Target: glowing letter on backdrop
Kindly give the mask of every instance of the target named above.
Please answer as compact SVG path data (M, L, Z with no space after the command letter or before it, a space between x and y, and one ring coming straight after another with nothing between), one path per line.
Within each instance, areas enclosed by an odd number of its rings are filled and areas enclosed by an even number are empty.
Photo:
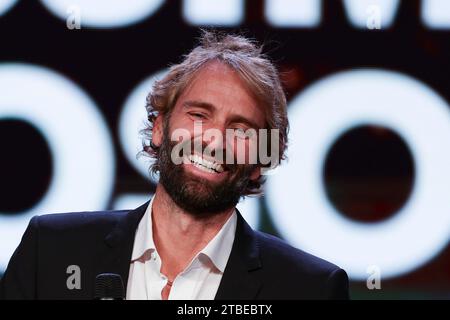
M2 239L0 243L0 270L4 269L13 251L18 244L29 220L33 215L61 212L105 209L110 198L114 184L114 152L109 131L105 121L92 100L75 83L55 72L45 68L27 64L0 64L0 118L21 120L30 123L41 132L48 144L52 155L54 172L47 192L37 204L26 212L19 212L14 215L0 215L0 232ZM30 164L34 161L30 157Z
M266 0L265 13L267 20L273 25L279 27L315 27L319 25L321 21L323 0ZM388 27L392 24L399 5L399 0L344 0L344 7L348 18L352 25L361 28L366 28L368 23L372 26L376 17L377 27L381 22L381 27Z
M321 18L322 0L265 0L265 14L266 18L271 25L279 27L315 27L320 24Z
M395 72L366 69L335 74L313 84L302 92L290 103L289 116L291 127L288 155L289 161L280 166L276 174L269 176L266 197L273 221L282 235L292 244L333 262L347 270L352 279L366 280L366 266L374 264L380 267L385 278L398 276L413 270L426 263L447 246L450 235L450 203L448 193L450 186L450 109L445 100L429 87L414 78ZM329 201L323 185L323 168L327 152L339 136L351 128L365 124L384 126L398 133L405 141L411 150L416 166L414 187L409 199L399 211L388 219L377 223L363 223L348 219L337 211Z
M399 5L399 0L344 0L345 10L348 18L352 25L359 28L381 29L373 26L379 26L382 28L387 28L391 26L395 18Z
M434 0L422 0L422 18L425 25L430 28L435 29L450 29L450 1Z
M185 20L192 25L204 25L227 26L232 26L240 24L242 22L244 14L244 0L183 0L183 15Z
M0 0L0 16L7 12L10 9L16 4L18 0Z
M155 13L162 5L166 1L162 0L74 0L41 0L51 13L66 21L68 17L67 9L71 7L78 7L81 13L81 23L82 27L109 28L123 27L141 21Z

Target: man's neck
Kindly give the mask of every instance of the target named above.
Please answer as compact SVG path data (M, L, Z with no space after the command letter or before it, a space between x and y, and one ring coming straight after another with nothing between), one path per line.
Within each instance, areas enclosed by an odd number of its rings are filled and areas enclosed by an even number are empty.
M161 184L158 184L154 197L152 208L152 221L154 243L162 261L161 272L167 276L170 280L174 280L175 277L186 268L195 255L203 249L214 237L220 230L232 214L235 208L232 208L209 217L196 217L177 206L173 201Z

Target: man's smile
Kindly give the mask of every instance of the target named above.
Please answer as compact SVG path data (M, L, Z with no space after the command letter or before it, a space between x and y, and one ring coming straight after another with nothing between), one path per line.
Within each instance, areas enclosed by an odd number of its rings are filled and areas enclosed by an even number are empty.
M195 155L190 155L184 158L183 165L184 167L189 173L206 180L215 181L220 181L224 180L229 173L229 170L221 164L218 163L213 160L209 160L203 157L203 158L198 155L194 154Z
M190 163L194 164L194 166L211 173L221 173L225 171L225 169L222 164L218 163L217 162L213 160L209 160L196 154L195 154L187 156Z

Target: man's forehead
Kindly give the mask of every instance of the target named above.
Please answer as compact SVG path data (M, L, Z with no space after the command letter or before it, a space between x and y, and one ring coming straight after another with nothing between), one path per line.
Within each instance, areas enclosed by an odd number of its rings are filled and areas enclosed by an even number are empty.
M188 90L196 85L206 86L204 85L214 85L229 86L237 90L241 89L247 91L250 96L251 93L246 84L241 78L236 70L234 70L229 66L221 62L210 62L200 68L192 77L187 85L187 90Z
M194 93L199 96L194 99L200 101L209 103L208 94L220 92L221 93L228 98L235 98L240 101L229 108L243 107L245 105L247 109L251 109L261 114L263 123L264 124L265 113L264 108L259 100L249 87L237 72L229 66L222 62L216 61L212 61L201 67L187 85L180 97L183 105L186 100L193 100L191 96ZM256 121L259 117L253 113Z

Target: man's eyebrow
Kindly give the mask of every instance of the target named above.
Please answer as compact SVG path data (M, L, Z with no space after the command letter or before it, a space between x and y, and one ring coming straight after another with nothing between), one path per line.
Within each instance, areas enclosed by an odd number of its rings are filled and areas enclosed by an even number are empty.
M212 111L216 109L215 106L210 103L201 101L188 100L183 103L183 106L188 108L189 107L196 107L205 109L209 111Z
M246 125L250 128L256 129L260 129L260 126L251 120L239 115L233 115L230 121L232 123L242 123Z

